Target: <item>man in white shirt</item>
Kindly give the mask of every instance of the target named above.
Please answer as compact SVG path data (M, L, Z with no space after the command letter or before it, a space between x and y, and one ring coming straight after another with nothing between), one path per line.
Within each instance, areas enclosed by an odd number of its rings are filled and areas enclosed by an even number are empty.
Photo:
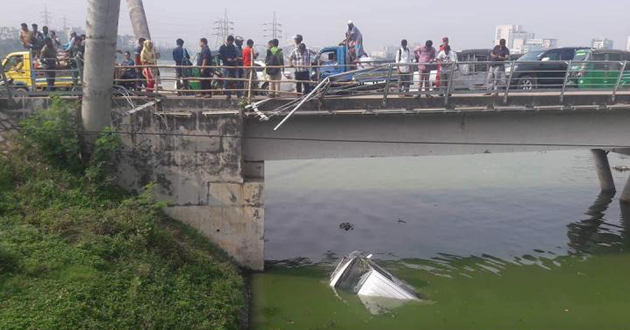
M401 46L398 50L396 54L396 63L400 65L397 66L399 77L399 87L401 93L408 93L409 91L412 79L411 65L412 61L411 52L407 46L408 42L404 38L401 42Z
M457 54L451 50L450 46L446 46L444 50L440 51L436 58L437 62L441 64L440 75L440 91L444 92L448 90L448 86L450 75L454 72L457 61ZM444 95L441 92L440 97Z

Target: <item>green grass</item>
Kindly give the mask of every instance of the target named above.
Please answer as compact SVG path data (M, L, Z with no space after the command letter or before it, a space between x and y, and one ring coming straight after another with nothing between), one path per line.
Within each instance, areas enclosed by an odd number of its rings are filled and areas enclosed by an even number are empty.
M135 196L124 193L110 184L105 173L107 162L102 154L98 160L83 161L74 145L73 133L51 134L65 127L52 125L58 115L48 112L25 124L24 135L18 139L16 149L0 161L0 329L238 329L246 302L243 277L240 271L226 255L193 230L164 216L161 210L163 206L151 199L151 186L143 195ZM51 140L63 139L54 154L41 149L56 145ZM98 142L109 145L100 150L112 149L111 136ZM67 105L58 104L57 111Z

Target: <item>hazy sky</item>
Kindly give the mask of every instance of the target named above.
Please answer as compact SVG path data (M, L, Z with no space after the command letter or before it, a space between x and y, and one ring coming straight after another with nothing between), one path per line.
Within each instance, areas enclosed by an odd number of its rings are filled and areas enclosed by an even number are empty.
M304 1L276 0L269 1L155 0L144 0L153 39L162 45L171 44L178 36L188 40L188 47L202 36L207 36L212 45L215 39L212 35L213 22L223 17L223 11L227 9L230 20L235 22L236 34L263 43L270 38L264 38L263 23L271 21L275 10L286 34L304 34L307 45L324 46L335 44L343 39L347 20L352 19L364 34L366 50L376 50L386 45L397 45L403 37L413 42L423 42L428 39L438 41L444 36L449 36L453 46L457 49L490 47L493 41L495 26L501 24L522 24L527 31L536 33L537 37L558 38L562 46L579 45L589 45L592 38L602 36L615 40L615 48L626 48L627 39L630 34L630 25L628 0L569 1L561 0L498 1L484 0L399 0L395 1L379 0L356 0L348 1L330 0ZM1 0L0 25L18 26L22 22L32 23L35 17L42 26L42 16L37 13L47 5L52 17L52 27L61 27L64 15L71 26L85 26L87 0L23 0L15 1ZM121 0L120 34L132 33L125 0Z

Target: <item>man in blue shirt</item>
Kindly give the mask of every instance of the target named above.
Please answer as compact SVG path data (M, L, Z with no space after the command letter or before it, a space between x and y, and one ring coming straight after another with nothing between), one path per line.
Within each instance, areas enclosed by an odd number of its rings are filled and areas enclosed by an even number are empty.
M190 56L186 49L183 46L185 42L181 39L177 39L176 43L177 47L173 51L173 58L177 67L176 69L177 87L178 90L182 89L182 88L186 90L190 89L187 75L184 74L185 70L180 66L187 66L191 65Z
M208 46L208 42L206 38L201 38L200 41L201 52L200 53L197 60L197 66L202 67L200 70L201 86L202 92L195 96L201 97L210 98L212 97L211 87L212 88L211 74L212 70L209 68L202 68L212 65L212 57L211 52Z
M238 63L238 51L234 43L235 40L233 36L228 36L226 44L222 45L219 50L219 56L223 63L224 69L224 78L229 79L236 79L238 75L238 68L230 68L232 67L236 67ZM232 94L232 90L237 88L236 80L225 80L225 86L227 98L230 99ZM241 92L237 90L237 96L240 97L241 96Z

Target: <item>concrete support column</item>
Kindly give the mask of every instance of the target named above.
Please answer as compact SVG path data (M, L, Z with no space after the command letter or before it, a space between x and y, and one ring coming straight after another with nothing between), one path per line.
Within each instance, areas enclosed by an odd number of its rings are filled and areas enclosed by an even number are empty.
M151 37L148 22L142 0L127 0L128 10L129 8L130 17L132 25L136 39L143 38L151 40Z
M629 179L620 197L621 202L624 203L630 203L630 179Z
M112 87L113 83L116 43L118 31L120 0L88 0L88 7L85 58L83 77L82 121L84 130L91 132L98 132L111 123Z
M597 172L602 192L616 192L615 184L613 178L611 168L608 159L606 151L599 149L594 149L590 151L592 151L595 162Z

